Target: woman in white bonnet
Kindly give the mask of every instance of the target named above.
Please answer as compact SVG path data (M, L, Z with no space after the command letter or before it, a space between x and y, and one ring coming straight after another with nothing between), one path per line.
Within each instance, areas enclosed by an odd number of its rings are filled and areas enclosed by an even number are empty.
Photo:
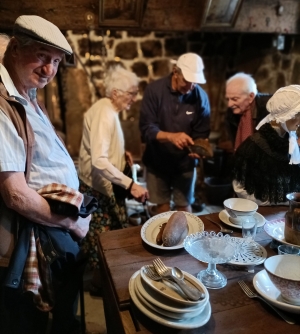
M255 201L259 205L283 204L287 202L286 195L291 192L300 192L300 155L296 131L300 124L300 85L290 85L277 90L267 103L267 109L270 113L255 127L258 131L244 141L235 153L233 173L233 188L238 197L245 198Z

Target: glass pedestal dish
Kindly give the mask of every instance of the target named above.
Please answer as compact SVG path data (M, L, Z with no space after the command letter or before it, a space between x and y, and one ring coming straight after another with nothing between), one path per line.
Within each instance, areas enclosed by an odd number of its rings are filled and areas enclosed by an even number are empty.
M196 277L209 289L218 289L227 285L227 277L216 268L216 264L226 263L227 262L234 258L236 250L235 246L231 239L233 239L228 235L224 235L221 233L209 232L203 231L205 232L197 232L186 237L184 241L184 247L187 252L197 259L202 262L208 263L208 268L199 272Z

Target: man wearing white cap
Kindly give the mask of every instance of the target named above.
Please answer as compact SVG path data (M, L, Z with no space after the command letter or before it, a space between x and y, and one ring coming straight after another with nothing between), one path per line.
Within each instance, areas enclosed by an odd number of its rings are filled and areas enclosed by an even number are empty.
M74 316L74 306L84 266L77 240L85 236L89 227L90 215L86 218L54 214L46 200L38 194L37 190L51 183L62 184L77 190L79 185L75 167L64 145L55 132L47 116L46 110L36 101L36 89L42 88L53 79L64 56L71 56L73 52L67 40L56 26L38 16L19 16L15 22L13 36L8 45L0 70L0 235L0 324L1 332L8 334L29 334L42 333L47 321L48 311L52 311L53 317L52 334L66 333L79 333L79 328ZM14 247L18 236L16 232L22 229L29 221L39 226L46 226L65 230L64 237L54 248L70 245L74 248L74 256L61 258L58 254L52 253L53 259L47 258L52 274L51 289L41 291L39 295L40 299L33 299L33 292L17 293L19 289L3 288L3 283L22 288L20 281L24 278L24 271L20 280L6 277L7 269L11 265ZM35 240L38 251L42 241L31 235L30 244ZM28 270L26 278L30 277L30 268L26 265ZM36 282L37 277L32 274L31 279ZM48 304L46 300L54 300L54 304ZM39 267L40 274L47 269ZM54 296L46 295L50 290ZM28 289L34 291L34 286ZM28 285L29 281L23 281Z
M233 179L233 187L238 197L249 199L254 201L259 205L266 205L283 204L287 202L286 194L300 191L300 153L298 144L296 131L300 124L300 85L290 85L277 90L267 103L268 115L255 127L258 131L244 141L237 150L234 157Z
M198 138L208 138L210 130L210 106L207 94L198 84L202 84L206 82L203 71L204 67L201 57L193 53L187 53L180 56L170 75L149 84L146 88L142 102L140 118L140 128L142 139L146 144L143 161L147 171L146 180L151 202L156 203L156 213L170 211L170 201L173 200L176 210L187 211L191 212L191 205L194 201L194 190L196 178L196 166L199 156L195 154L189 154L187 147L194 144L194 140Z

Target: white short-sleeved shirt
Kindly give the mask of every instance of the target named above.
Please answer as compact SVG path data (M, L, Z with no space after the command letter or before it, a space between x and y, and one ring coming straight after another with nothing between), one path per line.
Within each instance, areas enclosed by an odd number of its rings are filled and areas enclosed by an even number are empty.
M79 183L77 173L73 162L68 152L57 136L49 120L41 110L36 111L34 107L25 100L18 92L4 66L0 64L0 74L2 81L11 97L13 97L22 104L25 109L28 120L33 128L35 139L32 163L28 186L37 190L48 184L55 182L56 183L64 184L74 189L78 189ZM4 113L0 110L0 172L10 171L17 172L25 172L26 156L23 142L12 123Z

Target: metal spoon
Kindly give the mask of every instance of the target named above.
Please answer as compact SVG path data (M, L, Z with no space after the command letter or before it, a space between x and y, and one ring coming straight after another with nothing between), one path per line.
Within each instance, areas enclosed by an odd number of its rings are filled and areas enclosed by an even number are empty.
M218 223L212 220L211 218L205 217L205 219L206 219L218 226L220 228L220 232L224 233L225 234L232 234L233 232L234 231L223 227Z
M184 292L188 295L191 293L193 294L194 300L204 299L205 297L205 293L204 293L198 289L186 284L186 283L184 280L184 275L182 271L178 268L176 267L172 267L172 271L171 272L172 276L177 283Z

